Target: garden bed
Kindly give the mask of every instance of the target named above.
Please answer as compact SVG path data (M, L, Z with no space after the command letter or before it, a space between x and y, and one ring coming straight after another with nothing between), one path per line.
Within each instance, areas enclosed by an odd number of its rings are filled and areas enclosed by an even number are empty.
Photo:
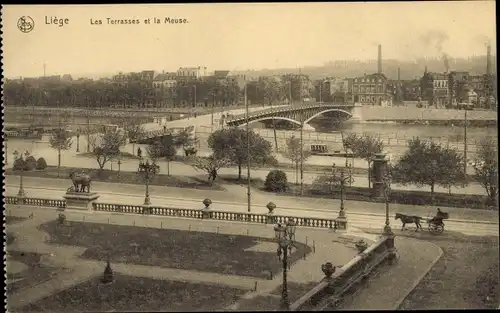
M143 179L138 173L134 172L121 171L121 172L104 169L103 170L95 169L87 169L68 167L61 167L59 172L57 166L49 166L44 170L24 171L23 175L27 177L54 178L62 178L69 179L69 174L73 171L83 171L91 177L93 181L114 183L133 184L144 185L145 183ZM225 190L223 187L216 183L212 184L205 180L197 177L181 176L158 174L150 181L150 185L154 185L171 187L207 190ZM20 171L14 171L10 168L5 170L5 175L19 175Z
M170 281L122 275L115 273L113 282L109 285L101 285L100 276L45 298L21 308L18 312L127 312L159 312L172 311L176 312L205 311L212 311L221 310L235 301L247 291L223 286L197 283Z
M7 294L12 293L24 288L28 288L39 284L52 278L64 269L60 268L56 268L47 266L41 264L41 260L42 254L27 252L15 251L7 250L10 255L10 260L20 262L26 265L27 269L19 273L13 274L6 274L7 280L12 282L7 284Z
M269 278L271 271L275 275L282 271L282 266L277 257L275 248L267 252L247 250L261 242L270 242L274 239L181 230L162 229L79 222L69 222L66 226L59 225L56 220L39 226L41 230L49 234L51 239L49 243L84 247L88 249L81 256L85 258L99 260L105 260L109 253L112 262L127 263L217 273L221 274ZM291 265L306 254L311 252L311 248L301 243L296 243L297 247L289 258Z

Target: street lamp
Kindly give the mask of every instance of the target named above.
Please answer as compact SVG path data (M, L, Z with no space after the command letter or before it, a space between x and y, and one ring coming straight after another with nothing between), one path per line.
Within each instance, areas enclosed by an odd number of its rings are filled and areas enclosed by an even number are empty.
M23 174L25 165L22 153L20 153L16 150L13 154L14 154L14 159L15 161L20 160L20 183L19 190L17 196L17 197L22 198L26 197L25 192L23 186ZM16 163L17 162L14 162L14 167Z
M153 176L154 177L159 171L159 167L154 161L151 163L147 159L145 163L141 158L140 163L139 161L138 173L143 176L146 184L146 188L145 195L144 205L150 205L151 203L149 193L149 183Z
M291 217L287 222L285 226L278 224L274 227L275 237L278 244L277 255L279 260L282 261L283 271L282 293L281 304L281 308L284 310L290 310L290 305L288 297L287 282L288 258L289 253L291 254L293 246L294 248L295 236L296 224ZM280 256L283 254L283 257Z
M352 184L352 173L350 164L346 164L346 167L340 169L340 176L336 178L336 171L337 171L335 163L333 163L332 168L332 174L335 180L337 180L340 185L340 209L337 221L340 229L345 229L347 225L347 219L344 206L344 191L346 183L348 182ZM348 171L346 176L345 170L349 170Z
M386 172L383 178L383 184L385 201L386 221L385 219L384 234L387 235L392 235L393 233L390 225L389 214L389 197L391 189L391 176L389 172Z
M77 140L77 143L76 152L79 152L79 144L80 132L80 128L78 128L76 136Z
M5 165L8 165L8 145L7 147L8 138L5 138L4 143L5 141Z

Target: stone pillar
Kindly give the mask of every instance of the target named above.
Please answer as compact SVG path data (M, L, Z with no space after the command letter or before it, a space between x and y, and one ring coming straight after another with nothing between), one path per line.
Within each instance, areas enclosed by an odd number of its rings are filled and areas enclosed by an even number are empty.
M383 180L385 176L387 169L387 165L388 161L384 153L378 153L373 161L372 190L372 196L375 198L384 198L384 184Z
M359 104L354 104L352 109L351 110L351 116L350 120L354 120L359 121L363 120L363 116L362 112L363 108L363 105Z

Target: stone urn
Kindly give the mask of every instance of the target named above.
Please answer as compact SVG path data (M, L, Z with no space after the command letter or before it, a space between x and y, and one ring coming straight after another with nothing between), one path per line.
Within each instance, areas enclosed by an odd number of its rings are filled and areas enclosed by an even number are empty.
M355 247L356 247L359 253L361 253L365 251L368 247L368 244L362 239L360 240L355 243Z
M209 199L208 198L204 199L202 203L204 204L205 208L202 209L202 218L205 219L210 219L211 217L210 206L212 203L213 202Z
M274 224L274 221L273 212L276 207L276 206L273 202L269 202L266 206L268 210L267 219L267 223L270 224Z
M327 262L321 266L321 268L327 279L330 279L333 274L336 270L336 266L332 266L334 265L330 262Z
M101 282L104 284L108 284L113 282L114 278L113 277L113 272L111 268L109 259L108 259Z

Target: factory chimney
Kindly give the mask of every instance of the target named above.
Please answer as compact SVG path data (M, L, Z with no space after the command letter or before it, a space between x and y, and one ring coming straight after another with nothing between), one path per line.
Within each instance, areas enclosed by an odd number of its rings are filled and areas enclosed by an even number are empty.
M491 47L488 43L487 47L486 64L486 73L487 75L491 75Z
M378 45L378 73L381 74L382 72L382 46L380 45Z

